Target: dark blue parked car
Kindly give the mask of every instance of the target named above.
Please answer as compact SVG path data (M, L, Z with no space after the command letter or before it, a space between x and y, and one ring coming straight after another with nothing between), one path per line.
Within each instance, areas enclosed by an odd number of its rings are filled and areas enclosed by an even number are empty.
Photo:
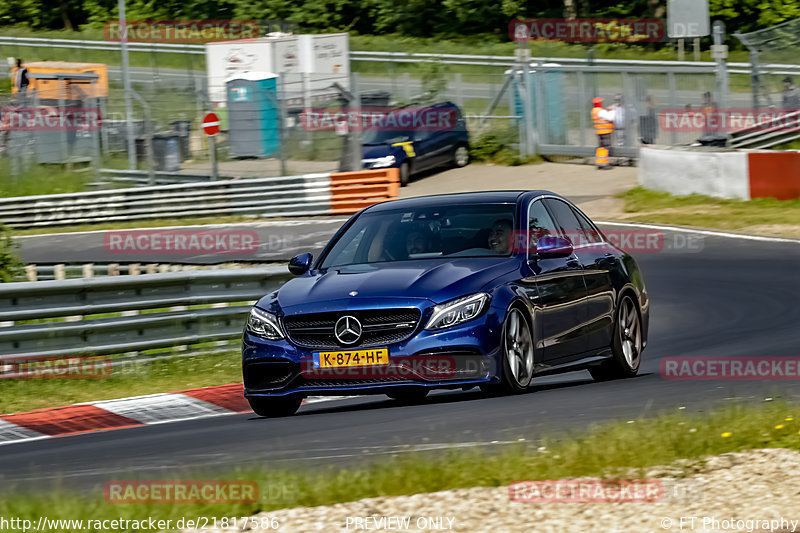
M412 175L437 167L448 166L464 167L469 163L469 139L465 121L459 108L450 101L420 108L399 109L391 114L394 119L388 127L364 132L362 138L363 169L398 168L401 186L407 185ZM412 114L419 116L434 118L440 116L451 117L453 121L425 121L403 120L405 114Z
M252 310L243 335L243 371L245 394L257 415L278 416L295 413L305 395L382 393L402 401L421 400L432 388L482 389L518 392L526 389L534 376L586 368L598 381L636 375L647 340L649 305L643 278L633 257L610 244L592 222L570 202L548 191L501 191L420 197L375 204L354 215L334 236L314 262L310 254L298 255L288 266L297 277L260 300Z

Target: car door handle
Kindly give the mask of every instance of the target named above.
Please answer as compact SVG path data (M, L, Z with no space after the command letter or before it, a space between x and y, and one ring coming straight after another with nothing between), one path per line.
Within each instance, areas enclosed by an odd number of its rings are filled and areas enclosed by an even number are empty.
M570 266L580 266L580 263L577 258L568 258L566 262L567 265Z

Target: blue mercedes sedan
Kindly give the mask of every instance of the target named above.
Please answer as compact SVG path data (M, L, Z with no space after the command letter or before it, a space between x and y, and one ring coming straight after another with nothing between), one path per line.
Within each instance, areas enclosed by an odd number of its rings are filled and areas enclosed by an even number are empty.
M467 390L478 386L490 392L514 393L526 390L535 376L585 369L598 381L637 375L648 333L649 301L640 269L632 256L615 247L591 221L569 201L548 191L496 191L429 196L378 203L357 213L340 228L316 259L306 252L290 260L289 269L296 277L254 305L243 332L243 374L245 394L256 414L263 416L286 416L296 412L305 396L368 394L385 394L401 402L420 401L434 388Z

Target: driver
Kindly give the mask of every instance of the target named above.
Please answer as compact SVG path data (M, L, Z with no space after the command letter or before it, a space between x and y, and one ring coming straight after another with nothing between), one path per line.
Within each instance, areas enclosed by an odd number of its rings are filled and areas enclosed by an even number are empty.
M511 242L510 242L513 223L508 219L499 219L493 223L489 234L488 241L489 249L494 253L500 255L505 255L509 253Z
M417 229L408 234L406 240L406 251L408 255L423 253L428 252L430 248L431 237L429 233L421 229Z

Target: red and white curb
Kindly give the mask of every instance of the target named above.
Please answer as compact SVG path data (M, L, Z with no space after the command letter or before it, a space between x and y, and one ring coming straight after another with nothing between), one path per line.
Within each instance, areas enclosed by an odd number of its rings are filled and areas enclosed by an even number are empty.
M5 415L0 415L0 445L59 436L188 420L250 412L251 408L243 395L243 387L241 383L192 389L183 391L77 404L73 405ZM306 398L304 404L343 398L338 397Z

